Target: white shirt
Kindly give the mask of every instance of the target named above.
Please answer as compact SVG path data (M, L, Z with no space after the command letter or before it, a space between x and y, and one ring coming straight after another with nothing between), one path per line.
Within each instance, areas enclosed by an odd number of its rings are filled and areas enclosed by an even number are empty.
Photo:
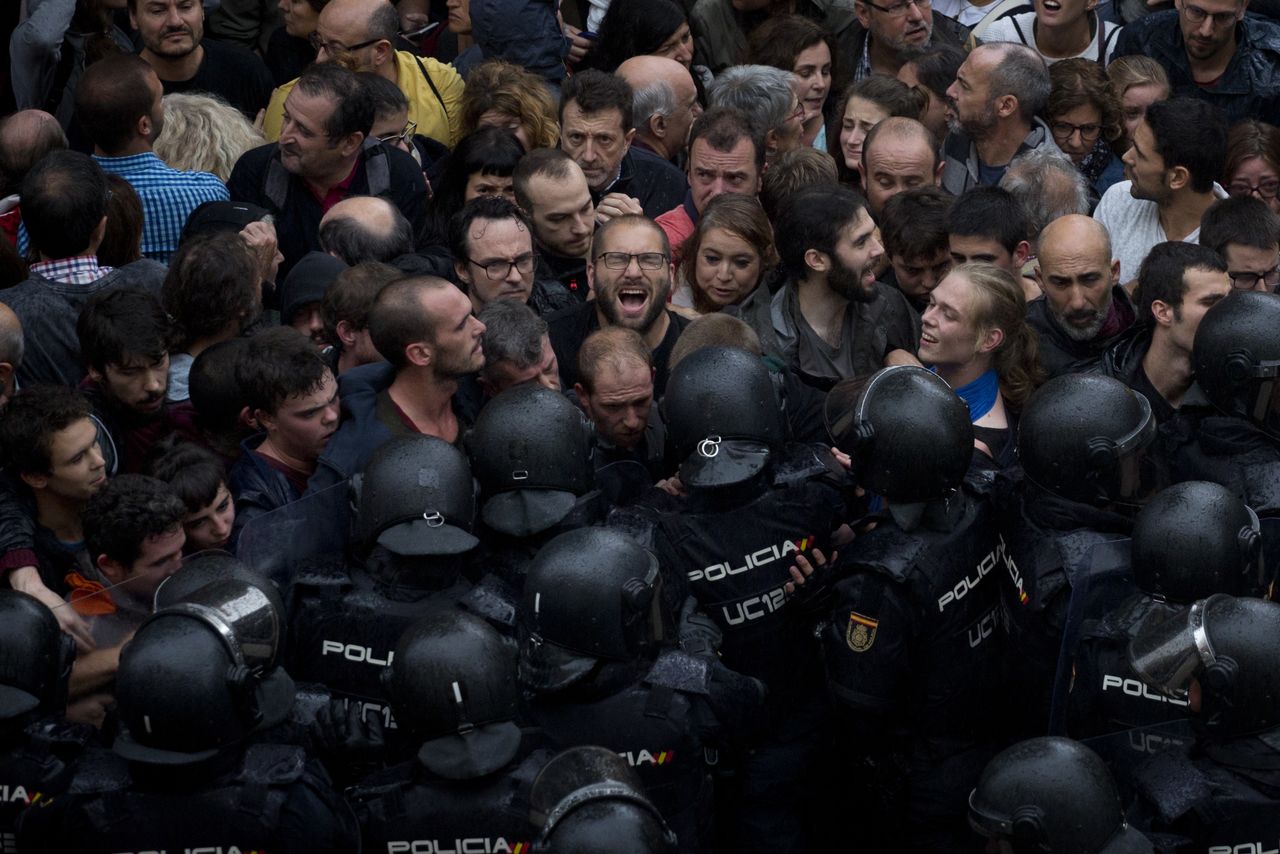
M932 4L932 10L934 14L941 14L959 22L964 25L971 27L978 23L991 9L998 0L990 0L982 5L976 5L968 0L935 0Z
M1037 51L1049 65L1069 57L1052 58L1045 55L1036 42L1034 29L1035 14L1034 10L1000 18L989 25L981 35L982 43L1005 42L1021 43ZM1100 54L1100 49L1104 49L1103 58L1103 66L1110 62L1116 41L1121 27L1109 22L1098 22L1095 14L1094 36L1090 43L1083 51L1071 58L1084 58L1096 61Z
M1169 240L1159 220L1158 207L1155 202L1133 198L1130 191L1131 181L1121 181L1109 188L1102 197L1092 217L1106 227L1111 238L1113 258L1120 260L1120 283L1127 283L1137 277L1143 260L1155 245ZM1199 237L1199 227L1183 238L1183 242L1196 243ZM1216 182L1213 187L1215 198L1226 198L1227 194Z

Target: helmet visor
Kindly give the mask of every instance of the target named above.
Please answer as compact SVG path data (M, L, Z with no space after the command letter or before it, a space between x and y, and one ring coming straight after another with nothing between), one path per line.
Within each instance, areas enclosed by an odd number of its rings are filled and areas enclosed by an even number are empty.
M1248 408L1247 417L1272 436L1280 436L1280 361L1265 361L1253 366L1252 373L1253 381L1246 402Z
M860 445L865 441L864 416L862 403L867 392L882 372L843 380L836 384L827 395L824 407L824 420L833 444L842 451L852 456L856 454Z
M671 634L665 620L666 610L663 606L663 581L656 557L650 554L650 563L644 578L636 586L629 581L630 588L624 591L624 599L629 605L623 615L623 630L628 649L633 655L661 641Z
M1191 678L1204 667L1213 663L1216 658L1205 628L1204 617L1208 605L1215 596L1192 604L1184 615L1178 615L1141 632L1130 641L1128 652L1129 663L1144 682L1168 696L1180 699L1186 698Z

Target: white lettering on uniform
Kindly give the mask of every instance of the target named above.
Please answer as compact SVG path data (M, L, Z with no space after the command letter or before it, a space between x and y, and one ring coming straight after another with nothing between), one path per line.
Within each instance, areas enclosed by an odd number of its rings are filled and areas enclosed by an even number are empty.
M393 660L395 651L388 651L381 660L372 648L353 644L345 644L339 641L327 640L322 640L322 656L335 654L355 663L365 663L377 666L388 666Z
M1104 692L1118 688L1125 695L1178 706L1188 706L1188 700L1169 697L1155 691L1138 679L1121 677L1105 673L1102 678L1102 688Z
M732 562L722 562L700 569L695 569L688 572L688 580L715 582L730 576L737 575L758 567L766 565L802 550L793 542L788 540L776 545L769 546L743 556L741 566L734 566Z
M737 625L762 618L780 609L785 604L785 588L780 587L772 591L743 600L730 606L722 606L722 612L728 625Z

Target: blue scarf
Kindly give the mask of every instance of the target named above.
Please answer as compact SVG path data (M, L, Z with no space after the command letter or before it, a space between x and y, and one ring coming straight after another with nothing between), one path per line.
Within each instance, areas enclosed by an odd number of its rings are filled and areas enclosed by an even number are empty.
M968 406L972 422L976 422L990 411L994 407L999 391L999 384L997 375L994 369L990 369L972 381L953 390Z

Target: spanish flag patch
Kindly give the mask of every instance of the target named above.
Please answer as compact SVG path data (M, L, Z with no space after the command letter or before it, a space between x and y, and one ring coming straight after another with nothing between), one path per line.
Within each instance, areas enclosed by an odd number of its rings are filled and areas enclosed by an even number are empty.
M875 640L878 627L878 620L873 619L855 612L850 612L849 619L845 635L847 645L854 652L864 652L871 648Z

